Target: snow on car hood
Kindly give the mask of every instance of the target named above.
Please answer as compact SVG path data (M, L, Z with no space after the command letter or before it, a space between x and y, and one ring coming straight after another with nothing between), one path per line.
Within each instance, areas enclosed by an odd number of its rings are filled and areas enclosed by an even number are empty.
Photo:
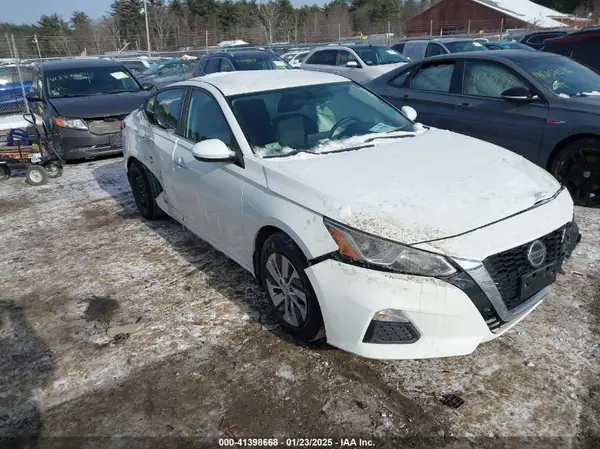
M312 155L301 153L294 156L263 160L268 188L273 192L325 216L369 233L408 244L454 236L503 219L532 207L537 203L550 198L561 188L558 182L547 172L520 156L492 144L448 131L432 129L411 138L375 141L376 146L342 153Z

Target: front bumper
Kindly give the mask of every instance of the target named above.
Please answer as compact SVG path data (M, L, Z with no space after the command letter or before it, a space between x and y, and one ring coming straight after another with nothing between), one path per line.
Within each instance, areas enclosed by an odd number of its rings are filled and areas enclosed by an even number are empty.
M120 131L115 133L98 135L99 134L93 134L86 130L81 130L61 128L56 134L57 148L60 156L65 160L73 160L114 154L118 154L122 152L122 135Z
M459 274L446 281L432 278L389 273L351 265L330 258L307 268L306 273L319 300L329 344L364 357L380 359L411 359L456 356L472 353L479 344L499 337L531 313L549 293L550 287L543 287L524 300L507 296L511 293L505 273L492 270L493 257L481 262L455 261L462 269ZM560 268L562 261L573 249L580 234L574 222L567 225L564 240L560 240L563 231L562 227L542 237L548 245L549 254L553 251L552 261ZM399 310L408 318L410 325L380 326L381 321L373 322L375 315L385 309ZM511 283L520 279L519 267L511 265L507 270ZM503 264L522 244L509 252L498 254Z

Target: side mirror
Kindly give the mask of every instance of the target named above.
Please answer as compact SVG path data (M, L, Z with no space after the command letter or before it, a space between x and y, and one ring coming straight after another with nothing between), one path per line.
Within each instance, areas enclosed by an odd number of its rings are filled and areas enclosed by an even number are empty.
M26 93L26 98L28 102L35 102L42 101L42 99L40 95L36 92L32 91Z
M535 102L540 98L536 95L533 95L530 90L524 87L516 87L505 90L500 97L508 101L527 103Z
M358 63L355 61L348 61L346 65L346 67L351 68L358 68Z
M142 83L143 90L147 91L151 91L155 89L155 85L153 83L145 82L147 83Z
M403 106L401 109L402 113L408 118L412 121L415 121L417 117L417 111L413 108L409 106Z
M205 162L217 162L230 161L235 158L235 153L229 149L223 141L216 139L209 139L196 143L192 148L192 154L195 159Z

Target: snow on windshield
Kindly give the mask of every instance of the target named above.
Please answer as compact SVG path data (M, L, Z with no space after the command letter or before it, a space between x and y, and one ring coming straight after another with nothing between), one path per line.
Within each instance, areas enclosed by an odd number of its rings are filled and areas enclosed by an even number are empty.
M269 158L290 160L291 158L298 159L309 158L324 154L343 150L364 145L374 146L389 143L394 137L401 138L404 136L416 136L427 131L428 128L419 123L415 123L414 126L415 131L392 131L375 133L371 133L339 140L334 140L324 139L322 143L309 150L300 150L288 147L269 147L253 148L257 157L271 159ZM292 156L286 158L285 155L296 153Z

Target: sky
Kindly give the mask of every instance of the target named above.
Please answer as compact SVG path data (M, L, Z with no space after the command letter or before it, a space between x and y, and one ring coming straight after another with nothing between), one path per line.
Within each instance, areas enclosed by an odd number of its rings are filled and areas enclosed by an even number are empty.
M67 20L74 11L81 10L87 13L91 18L96 19L101 17L108 11L113 0L18 0L14 1L8 0L4 0L0 17L0 22L4 22L20 24L35 24L39 19L41 15L57 13ZM292 4L299 5L309 3L323 3L323 1L301 0L291 0Z

